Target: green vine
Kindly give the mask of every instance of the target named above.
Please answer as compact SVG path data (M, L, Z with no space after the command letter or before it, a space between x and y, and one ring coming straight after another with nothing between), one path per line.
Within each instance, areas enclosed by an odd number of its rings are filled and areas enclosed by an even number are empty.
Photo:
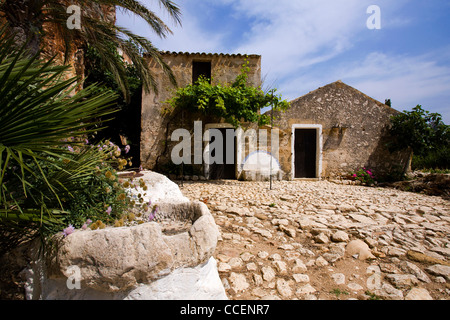
M260 87L255 87L248 84L249 63L247 60L241 70L241 72L232 83L212 85L208 79L202 77L194 84L178 89L175 93L174 97L165 102L169 105L168 111L172 111L176 109L194 112L200 112L206 115L214 115L237 127L246 122L258 123L260 125L265 125L270 123L270 116L259 113L261 109L273 105L274 110L280 111L284 111L288 109L290 105L286 100L282 100L281 95L275 95L276 89L272 89L265 93Z

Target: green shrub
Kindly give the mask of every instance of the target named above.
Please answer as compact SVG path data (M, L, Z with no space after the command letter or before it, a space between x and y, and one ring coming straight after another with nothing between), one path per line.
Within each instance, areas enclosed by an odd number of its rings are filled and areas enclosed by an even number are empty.
M51 61L46 62L39 60L38 55L32 57L23 49L14 49L13 38L5 36L0 29L0 255L26 240L38 237L44 238L68 228L69 224L79 225L90 214L103 218L109 206L119 211L123 192L114 182L105 180L107 170L114 170L113 164L117 159L112 146L102 150L86 144L87 137L94 132L99 130L99 117L110 117L116 109L112 106L117 96L94 85L74 93L79 85L76 78L66 79L65 73L68 67L54 66ZM102 193L109 186L113 193ZM118 200L112 198L121 196ZM82 199L82 205L77 204Z
M375 182L375 178L371 170L367 169L365 167L355 172L351 172L350 175L352 178L352 179L360 181L364 184L369 185L369 186L374 184Z
M435 169L450 169L450 146L444 146L439 149L431 151L423 155L414 155L412 162L412 170Z
M405 111L391 118L392 125L390 132L392 138L388 145L391 151L408 149L413 151L413 156L412 169L431 169L433 168L446 169L450 168L450 126L445 124L442 120L442 116L437 113L431 113L425 110L419 105L409 111Z
M261 125L270 124L270 117L265 114L261 114L260 110L271 105L273 106L274 110L285 111L290 107L289 101L283 100L280 95L274 95L275 89L265 92L259 88L254 87L248 84L249 61L246 61L241 70L241 72L232 83L224 84L212 85L210 80L202 77L194 84L178 89L175 93L174 97L165 102L169 105L166 112L171 112L176 109L185 110L192 112L200 112L207 115L225 119L226 122L238 127L240 126L241 122L252 122Z

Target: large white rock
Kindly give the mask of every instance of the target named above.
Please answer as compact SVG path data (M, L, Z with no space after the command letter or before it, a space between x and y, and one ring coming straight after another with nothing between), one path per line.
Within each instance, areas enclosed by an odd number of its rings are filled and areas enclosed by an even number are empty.
M44 285L41 298L45 300L228 300L226 293L217 271L217 264L215 259L211 257L206 263L192 268L180 268L175 270L166 276L149 284L141 284L129 290L122 292L104 292L81 286L81 289L68 289L66 279L47 280Z
M173 205L171 209L166 205L163 211L167 215L177 220L192 224L189 230L171 235L164 234L159 223L155 222L146 223L130 227L110 228L92 231L93 230L77 231L58 242L58 248L49 264L47 272L49 278L69 277L72 273L71 267L76 266L80 269L82 285L93 289L108 292L114 292L123 291L141 283L149 283L168 274L176 269L184 267L194 267L207 261L213 254L217 244L219 232L213 218L205 204L200 202Z
M148 189L145 192L139 185L135 188L130 188L128 189L131 194L136 196L140 193L145 202L149 202L151 200L152 204L167 203L185 203L190 201L183 195L177 184L172 181L164 175L151 171L142 171L139 173L144 175L134 178L134 182L139 181L139 179L143 179Z
M366 243L361 240L357 239L358 240L353 240L348 243L346 247L346 253L351 256L356 255L358 255L358 260L374 259L375 257L372 253L369 247Z
M27 298L32 299L165 299L169 300L188 299L226 299L226 295L217 270L217 264L213 257L220 233L208 208L203 202L190 202L182 196L178 186L162 175L146 171L143 178L147 185L152 203L158 203L160 210L156 221L133 226L114 228L110 227L99 230L79 230L64 238L55 239L56 248L45 262L38 260L32 269L25 272L27 276ZM164 223L181 222L185 227L165 232Z
M406 294L405 300L433 300L433 299L429 293L425 288L421 288L415 287L411 289L407 295Z
M440 276L445 277L449 282L450 280L450 266L442 265L440 264L436 264L432 266L426 268L426 271L436 276Z

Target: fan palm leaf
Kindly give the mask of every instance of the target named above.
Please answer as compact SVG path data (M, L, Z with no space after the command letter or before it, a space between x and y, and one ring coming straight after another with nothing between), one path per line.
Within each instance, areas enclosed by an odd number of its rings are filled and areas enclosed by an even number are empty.
M93 85L75 93L74 89L77 85L76 78L66 79L65 74L67 67L53 66L52 61L44 62L39 59L39 53L31 57L24 48L16 49L12 39L5 37L4 29L0 28L0 226L27 228L35 230L35 225L46 230L54 230L61 222L61 218L65 213L61 198L70 196L83 179L92 175L99 164L105 160L105 154L91 148L84 148L80 153L74 154L67 148L68 140L85 137L89 133L99 130L100 118L109 117L117 111L113 105L117 95ZM71 142L72 146L83 145L79 142Z

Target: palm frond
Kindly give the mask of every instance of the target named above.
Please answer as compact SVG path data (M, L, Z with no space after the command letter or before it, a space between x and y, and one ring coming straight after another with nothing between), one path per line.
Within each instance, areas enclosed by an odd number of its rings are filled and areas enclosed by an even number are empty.
M12 42L0 32L0 216L0 225L14 227L23 227L27 222L47 230L61 222L55 217L55 212L64 213L61 197L69 193L72 185L94 172L94 163L101 163L103 154L97 155L92 152L84 152L75 157L63 148L67 140L76 137L83 137L97 129L100 124L98 118L110 116L115 111L114 104L117 95L93 85L74 94L74 89L77 85L76 78L64 79L67 67L53 66L52 61L42 62L37 55L30 57L24 48L15 49Z
M123 27L116 25L114 21L110 21L104 17L99 18L101 6L114 6L119 10L135 15L141 18L150 26L157 36L163 38L172 33L169 27L154 12L136 0L79 0L78 3L81 7L81 15L82 26L81 30L69 30L66 26L67 17L66 6L54 1L46 0L53 3L46 8L45 21L52 24L66 45L65 50L66 60L72 52L73 48L67 45L77 42L81 44L87 44L92 47L98 52L104 67L112 73L126 100L129 98L129 85L127 81L125 63L119 60L113 51L107 45L112 42L116 48L120 48L125 55L130 58L139 76L143 83L143 87L146 92L153 90L157 93L157 87L144 56L150 56L159 64L174 86L176 86L175 78L170 68L162 59L158 49L153 46L152 42L144 37L138 35ZM159 5L164 8L176 24L181 24L181 15L179 7L171 1L165 0L159 0ZM99 10L92 10L94 3Z

